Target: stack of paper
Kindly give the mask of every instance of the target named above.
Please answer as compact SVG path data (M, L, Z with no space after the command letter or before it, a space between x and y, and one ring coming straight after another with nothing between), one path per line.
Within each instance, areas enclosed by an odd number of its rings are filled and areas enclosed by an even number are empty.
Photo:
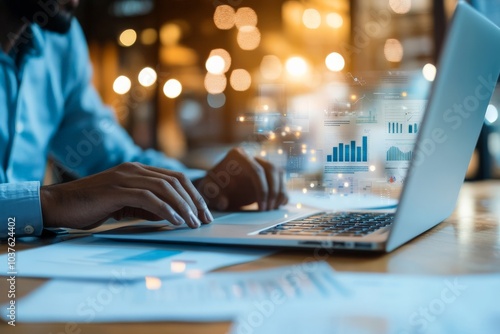
M270 252L256 250L232 249L209 247L162 246L151 244L124 243L89 238L18 253L19 275L56 277L28 296L16 301L18 322L75 322L208 321L235 320L231 334L306 333L486 333L497 333L500 326L500 310L496 296L500 290L500 275L430 276L350 273L336 273L326 262L304 262L296 265L257 271L213 273L206 272L221 266L254 260Z
M227 247L186 245L175 245L148 243L116 241L91 237L87 237L23 251L16 254L16 268L17 276L22 277L95 279L142 279L146 276L167 277L195 276L219 268L257 260L272 253L270 250L239 248L231 248L229 252ZM7 255L1 255L0 260L1 275L10 271L1 267L8 265Z
M129 281L116 278L108 281L68 280L52 280L27 297L19 301L19 307L22 311L17 320L21 322L65 322L69 321L81 323L119 321L158 321L162 320L189 321L207 321L230 320L241 314L251 314L255 312L272 315L276 309L288 303L296 302L337 300L345 292L334 278L333 271L328 264L313 262L300 265L253 272L223 273L215 273L180 279L163 279L156 277L147 277L139 281Z
M318 334L343 333L364 334L393 333L397 334L418 333L440 333L467 334L471 333L498 334L500 327L500 309L497 296L500 289L500 274L486 275L451 276L412 276L381 274L335 273L335 280L342 285L347 293L337 300L307 302L299 304L288 303L276 309L271 317L261 318L258 322L246 315L240 316L232 327L231 334L313 333Z

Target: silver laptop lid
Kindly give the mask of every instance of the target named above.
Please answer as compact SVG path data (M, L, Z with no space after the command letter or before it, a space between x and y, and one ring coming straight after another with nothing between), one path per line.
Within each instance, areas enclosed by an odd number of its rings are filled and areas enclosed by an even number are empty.
M449 216L453 210L484 120L485 113L500 72L500 29L464 2L459 2L449 27L445 44L437 67L438 71L433 85L407 177L396 215L396 222L391 231L386 249L390 251L434 226Z

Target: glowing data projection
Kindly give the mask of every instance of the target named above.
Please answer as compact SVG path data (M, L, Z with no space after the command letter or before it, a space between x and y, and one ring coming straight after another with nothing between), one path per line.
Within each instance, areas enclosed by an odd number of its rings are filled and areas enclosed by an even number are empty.
M387 132L390 134L405 134L403 133L412 134L417 134L419 127L418 123L406 124L405 124L398 122L387 122Z
M415 135L418 133L426 102L426 100L407 100L397 99L395 100L387 100L383 102L383 109L385 120L386 132L391 135Z
M395 146L391 146L387 151L386 160L389 161L410 161L413 155L413 151L411 150L407 152L404 152L399 148Z
M347 143L340 143L332 149L332 154L327 154L327 162L368 162L368 137L363 135L362 139L362 143L359 147L354 139Z

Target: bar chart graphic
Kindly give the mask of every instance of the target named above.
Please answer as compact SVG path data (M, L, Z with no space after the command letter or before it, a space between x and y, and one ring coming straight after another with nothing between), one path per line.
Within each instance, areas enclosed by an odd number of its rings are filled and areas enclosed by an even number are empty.
M363 136L361 141L361 145L358 146L356 141L352 140L346 143L340 143L332 149L332 154L327 154L327 162L368 162L368 136Z
M386 156L386 160L389 161L410 161L412 157L413 153L413 151L404 152L399 149L398 147L392 146L387 150Z
M398 122L389 122L387 123L388 127L388 133L391 134L400 134L404 133L415 134L417 133L419 128L418 123L406 124L405 124Z
M423 99L417 100L396 99L394 100L387 100L383 101L383 111L385 122L385 127L388 134L397 136L400 135L416 135L419 131L420 125L424 112L427 101Z

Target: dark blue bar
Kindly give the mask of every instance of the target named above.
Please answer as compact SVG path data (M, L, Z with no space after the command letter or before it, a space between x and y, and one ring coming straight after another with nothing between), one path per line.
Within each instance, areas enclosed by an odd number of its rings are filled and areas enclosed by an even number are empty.
M358 147L356 148L357 152L356 157L356 161L359 162L361 161L361 147Z
M339 162L343 162L344 156L344 145L345 144L341 143L339 145Z
M345 145L345 161L348 162L350 161L349 154L349 145Z
M362 161L365 162L367 162L367 136L363 136L362 139L362 143L363 157Z
M408 130L410 134L413 133L412 129L412 125L409 125L409 129Z
M355 160L356 154L355 156L356 145L355 147L356 143L355 141L351 141L351 161L354 162Z
M332 162L332 155L327 155L327 162Z
M333 150L333 161L336 162L338 161L338 148L334 147Z

